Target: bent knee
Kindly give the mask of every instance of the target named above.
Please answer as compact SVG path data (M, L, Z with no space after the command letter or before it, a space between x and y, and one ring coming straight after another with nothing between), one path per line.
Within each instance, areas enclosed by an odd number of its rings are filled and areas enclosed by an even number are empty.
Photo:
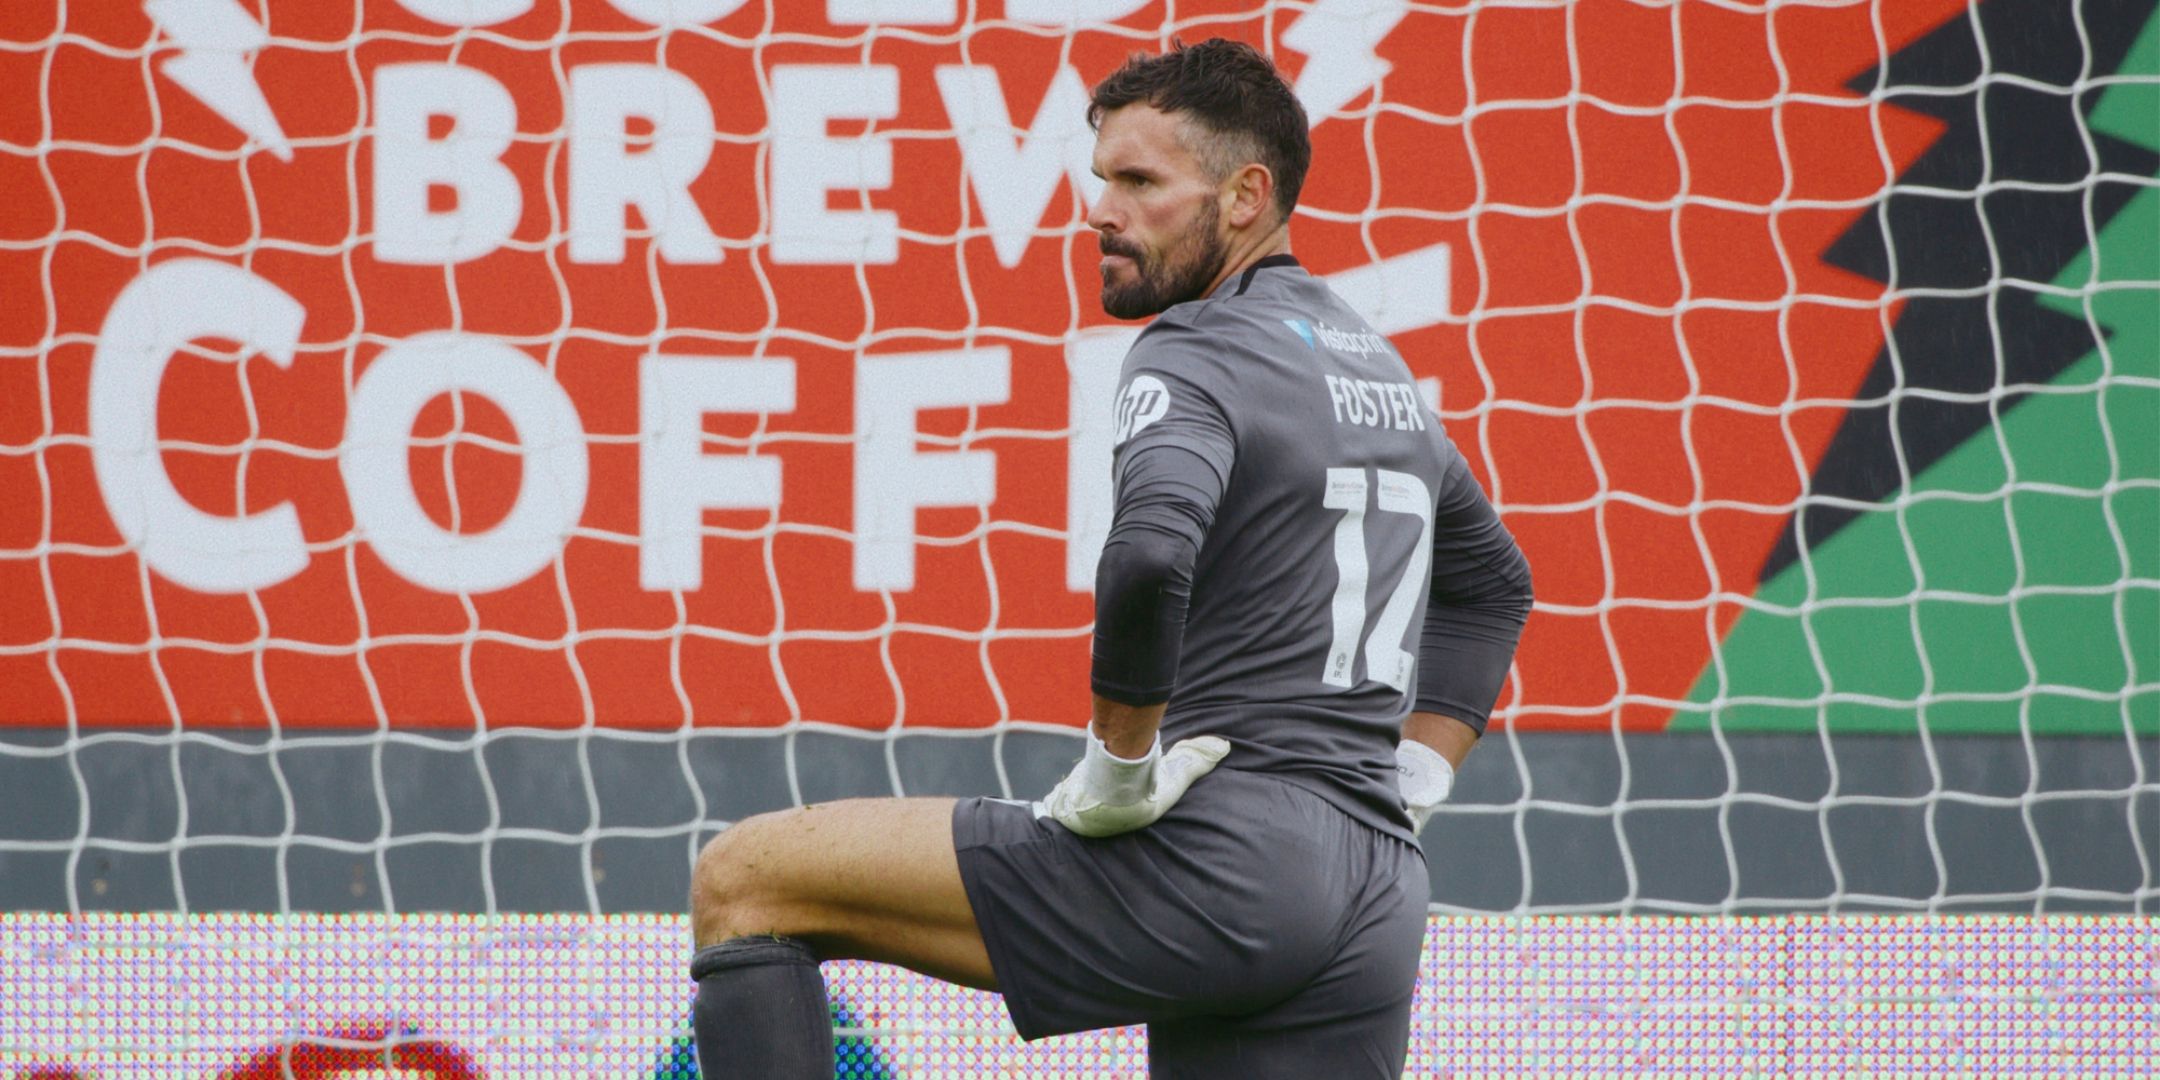
M785 811L746 818L715 836L702 847L694 865L690 900L694 932L701 945L752 934L781 932L783 900L773 860L785 856L772 842Z

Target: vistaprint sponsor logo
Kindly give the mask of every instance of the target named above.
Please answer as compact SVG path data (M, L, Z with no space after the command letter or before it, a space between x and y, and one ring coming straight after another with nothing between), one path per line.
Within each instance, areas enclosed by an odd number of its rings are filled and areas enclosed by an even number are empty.
M1300 336L1309 347L1354 355L1389 354L1392 350L1385 338L1369 331L1347 331L1331 327L1321 323L1295 319L1284 319L1284 323Z

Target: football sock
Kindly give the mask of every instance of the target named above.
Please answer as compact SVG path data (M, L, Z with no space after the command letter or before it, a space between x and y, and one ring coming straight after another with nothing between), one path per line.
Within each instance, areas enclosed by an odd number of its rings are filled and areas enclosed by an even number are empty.
M690 969L697 988L694 1010L694 1030L698 1062L704 1080L833 1080L835 1059L834 1040L826 987L814 953L804 943L784 937L760 936L735 939L697 950Z

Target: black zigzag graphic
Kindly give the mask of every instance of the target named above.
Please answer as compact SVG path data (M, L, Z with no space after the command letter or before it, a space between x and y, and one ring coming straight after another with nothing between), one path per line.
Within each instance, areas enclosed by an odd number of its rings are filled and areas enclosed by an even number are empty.
M2029 396L2016 387L2043 384L2097 346L2086 322L2039 306L2034 286L2048 283L2093 242L2093 237L2139 189L2132 179L2160 174L2160 153L2095 131L2087 151L2085 120L2105 86L2076 90L2077 80L2114 74L2156 6L2155 0L2082 0L2082 4L2017 0L1991 0L1955 17L1847 85L1862 94L1884 87L1886 103L1943 120L1949 128L1898 180L1889 194L1830 247L1825 261L1904 289L1952 291L1909 299L1812 478L1809 495L1767 559L1759 580L1767 581L1798 559L1800 543L1817 547L1864 511L1826 499L1876 504Z

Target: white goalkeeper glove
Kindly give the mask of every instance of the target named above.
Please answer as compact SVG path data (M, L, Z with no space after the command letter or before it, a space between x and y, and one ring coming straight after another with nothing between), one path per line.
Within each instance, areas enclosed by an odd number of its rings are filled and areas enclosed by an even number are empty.
M1454 778L1454 769L1446 758L1425 744L1414 740L1404 740L1397 745L1396 760L1399 789L1404 806L1415 832L1421 831L1436 808L1448 798Z
M1231 746L1220 737L1203 736L1182 740L1164 753L1159 736L1142 758L1133 761L1115 756L1091 730L1082 759L1037 807L1037 815L1050 817L1073 833L1087 837L1105 837L1142 828L1158 820L1183 795L1191 783L1213 769L1228 753Z

